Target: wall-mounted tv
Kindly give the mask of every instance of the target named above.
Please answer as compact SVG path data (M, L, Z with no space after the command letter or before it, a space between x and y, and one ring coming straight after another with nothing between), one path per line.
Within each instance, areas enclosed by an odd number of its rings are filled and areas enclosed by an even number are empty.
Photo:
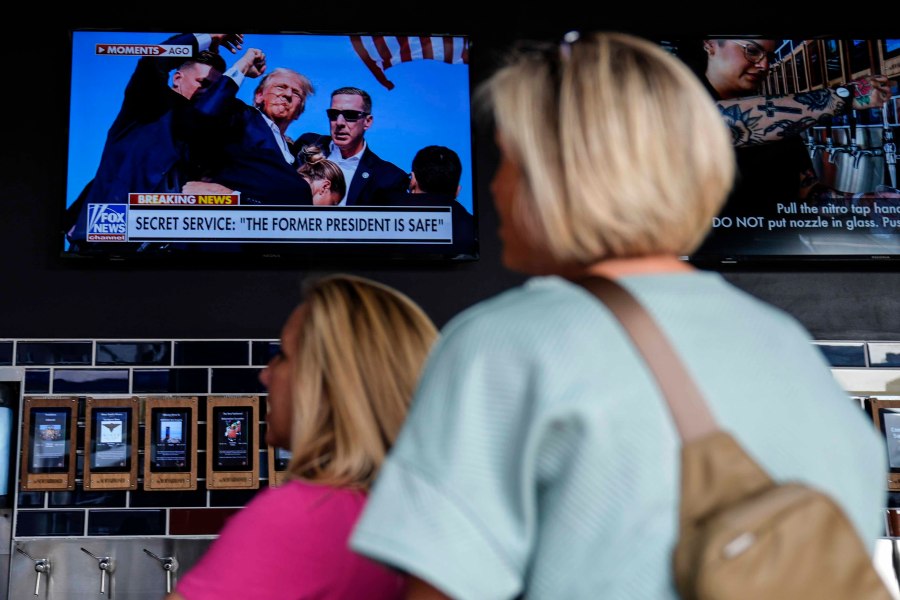
M722 211L713 219L711 234L687 260L702 265L798 263L889 263L900 258L900 184L897 179L895 138L899 133L897 103L899 74L890 62L897 39L836 39L811 35L796 39L756 34L654 40L686 62L704 83L730 128L736 150L739 177ZM881 108L867 108L833 116L821 112L833 99L828 87L849 84L856 78L883 74L888 77L892 96ZM862 85L857 88L862 95L869 91Z
M446 261L478 259L478 238L470 109L469 38L455 35L263 34L210 34L72 30L67 181L61 237L63 257L220 262L277 258Z

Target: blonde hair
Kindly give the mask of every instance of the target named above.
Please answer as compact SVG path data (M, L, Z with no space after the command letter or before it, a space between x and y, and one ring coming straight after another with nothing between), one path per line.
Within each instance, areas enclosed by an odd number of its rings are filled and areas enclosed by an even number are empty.
M331 192L336 195L338 201L343 197L347 190L345 177L340 167L332 161L328 160L320 147L316 145L304 145L297 156L301 164L296 171L302 176L308 177L310 181L325 180L331 182Z
M557 262L586 264L606 258L640 257L655 254L688 254L700 245L734 180L734 153L725 123L701 83L684 64L653 43L621 33L584 34L575 43L544 47L541 52L520 51L484 84L478 93L492 113L500 142L524 173L515 203L516 224L535 250L545 252Z
M408 297L385 285L356 276L334 275L317 281L306 292L302 310L306 311L297 336L296 365L293 375L293 411L289 476L328 485L368 489L401 428L419 375L431 346L437 336L437 330L426 314Z

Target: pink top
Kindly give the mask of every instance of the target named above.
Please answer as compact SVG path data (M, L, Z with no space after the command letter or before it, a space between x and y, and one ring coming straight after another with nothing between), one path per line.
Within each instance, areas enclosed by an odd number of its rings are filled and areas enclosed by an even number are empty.
M400 574L352 552L348 545L349 536L366 502L366 496L362 492L290 481L280 487L263 490L239 512L232 516L200 561L177 582L176 591L189 600L239 598L243 600L342 599L393 600L403 597L404 581Z

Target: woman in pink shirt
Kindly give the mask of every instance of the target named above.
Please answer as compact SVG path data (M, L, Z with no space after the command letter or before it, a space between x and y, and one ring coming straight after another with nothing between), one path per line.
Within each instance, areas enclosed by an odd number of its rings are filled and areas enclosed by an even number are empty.
M380 465L401 428L418 375L437 332L432 322L412 300L385 285L357 277L337 275L316 282L282 327L281 350L259 377L268 390L267 444L292 450L286 484L261 491L250 503L230 519L202 559L182 577L167 600L276 599L393 600L404 594L403 576L350 551L347 542Z

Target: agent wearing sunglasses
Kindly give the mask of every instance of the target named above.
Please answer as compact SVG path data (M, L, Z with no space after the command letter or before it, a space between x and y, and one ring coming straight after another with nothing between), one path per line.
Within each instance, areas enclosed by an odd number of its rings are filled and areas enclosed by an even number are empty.
M777 50L782 41L773 39L707 39L701 44L707 60L699 73L731 131L736 153L739 177L733 191L720 215L733 218L754 216L774 219L784 216L776 211L779 204L789 206L791 202L820 203L845 201L843 195L817 179L802 133L822 120L845 115L852 108L857 110L880 107L891 96L888 78L879 75L861 78L843 90L825 88L780 96L762 96L762 85L779 59ZM754 252L760 232L752 230L723 232L722 237L715 228L696 254L715 253L719 242L728 245L730 252ZM769 239L783 233L787 244L800 244L797 232L782 230L766 231L762 233ZM870 89L869 94L847 93L847 89Z
M349 186L346 194L339 204L343 206L362 205L384 205L392 194L405 191L408 183L407 173L394 164L379 157L369 148L364 134L372 125L373 121L371 97L365 90L352 87L342 87L332 92L330 108L326 112L330 126L330 136L313 133L305 133L298 139L298 145L315 145L328 151L328 159L340 167Z

